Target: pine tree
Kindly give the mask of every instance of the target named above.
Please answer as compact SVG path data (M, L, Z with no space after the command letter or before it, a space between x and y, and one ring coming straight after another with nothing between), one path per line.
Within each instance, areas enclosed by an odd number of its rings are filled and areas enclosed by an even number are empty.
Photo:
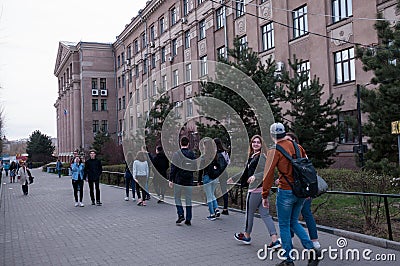
M281 78L281 84L285 87L282 97L283 102L289 103L291 107L283 115L288 118L290 122L287 128L298 136L299 141L306 151L308 156L313 162L314 166L318 168L326 168L334 162L331 157L335 152L335 147L328 147L328 143L333 143L339 135L339 128L336 122L343 103L341 97L334 99L332 94L327 98L325 102L322 102L323 90L323 85L320 84L319 79L315 76L310 81L308 71L300 71L299 68L303 62L294 57L293 61L289 59L288 62L293 74L292 78L288 70L283 72Z
M31 161L48 163L48 162L52 161L52 155L55 149L55 146L53 145L50 137L44 134L42 134L39 130L35 130L29 137L29 139L27 142L27 148L26 150L28 154L28 157Z
M96 150L97 158L105 163L103 148L107 142L112 141L111 138L108 133L100 131L98 132L97 132L92 143L91 148L92 149Z
M220 61L231 66L236 69L229 73L224 67L224 72L217 68L216 71L216 76L219 81L224 80L228 83L233 80L235 83L231 85L240 88L246 88L246 84L240 84L246 80L238 80L236 76L237 70L241 71L255 82L262 91L269 104L273 114L275 121L282 121L281 113L281 108L278 104L277 100L280 94L279 89L276 85L275 64L272 60L268 60L265 66L262 64L257 53L245 45L241 44L237 38L234 41L234 48L228 50L228 54L232 60L229 61L220 57ZM256 114L243 98L231 90L211 81L202 83L201 95L215 98L229 104L236 112L239 116L242 122L246 127L249 137L255 134L260 134L260 130L257 124ZM198 131L201 136L219 137L228 140L227 133L219 123L214 121L213 125L209 125L198 123ZM229 146L229 142L225 141L225 145Z
M399 102L400 96L400 24L399 21L393 28L388 21L379 20L374 25L378 35L379 40L379 44L373 48L358 47L356 54L363 64L364 71L373 71L374 76L371 80L371 84L378 85L373 89L368 89L362 85L360 95L362 112L368 114L368 121L363 124L363 134L369 137L368 142L373 147L365 155L365 165L366 169L372 169L382 173L388 173L398 177L400 173L397 163L398 157L397 136L391 134L391 122L400 120L400 106ZM398 1L397 8L399 9L400 5L400 1ZM378 14L378 18L382 18L382 14Z

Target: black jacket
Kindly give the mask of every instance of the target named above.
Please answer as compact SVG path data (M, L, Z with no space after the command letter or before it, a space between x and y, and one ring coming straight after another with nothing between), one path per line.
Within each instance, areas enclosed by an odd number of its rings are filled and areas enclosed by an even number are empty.
M252 189L262 186L263 174L266 162L266 158L264 154L258 154L253 157L251 156L249 157L244 171L241 177L241 186L244 187L248 187L249 185L247 182L248 178L253 175L257 178L256 179L252 184L251 183L249 188Z
M87 177L89 181L95 181L99 180L100 176L102 172L102 166L100 160L96 159L90 159L85 162L85 167L84 169L85 173L85 177Z
M220 177L226 168L227 167L227 163L224 157L221 152L217 152L217 153L214 159L210 164L205 167L203 166L204 162L204 158L202 158L201 163L201 167L199 168L204 168L204 169L200 170L199 173L199 178L198 182L200 183L202 182L202 178L204 175L208 175L211 179L215 179L218 177Z
M157 153L152 159L152 162L154 167L157 171L158 173L155 172L154 175L158 177L160 175L165 178L167 178L167 170L169 167L169 161L164 152L159 152L161 153Z
M194 152L186 148L182 149L181 150L181 151L184 156L181 156L177 151L173 156L173 162L179 162L179 165L175 165L171 163L171 167L170 180L171 181L176 184L181 185L189 186L193 185L193 171L183 170L185 169L179 168L185 165L195 164L194 163L195 157Z

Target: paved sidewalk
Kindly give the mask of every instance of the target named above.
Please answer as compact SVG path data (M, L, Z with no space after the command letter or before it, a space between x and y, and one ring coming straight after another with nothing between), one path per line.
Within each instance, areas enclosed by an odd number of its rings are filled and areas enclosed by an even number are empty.
M0 265L138 265L274 265L279 262L275 252L272 261L268 258L263 261L258 258L257 253L270 239L261 220L256 217L252 236L253 240L252 245L244 245L234 240L233 233L242 230L244 217L243 213L231 211L229 216L224 216L213 222L206 220L207 210L206 206L196 206L193 210L192 226L175 226L176 210L174 206L167 204L157 204L153 197L146 207L140 207L131 201L124 201L124 189L101 185L101 191L103 206L99 207L90 205L88 187L85 183L84 199L85 207L74 207L73 193L70 177L63 177L59 179L56 175L45 173L36 168L33 172L35 183L29 187L29 196L22 195L21 186L17 183L9 184L3 177L0 206ZM346 248L338 248L337 244L338 236L320 232L320 241L323 247L337 249L331 254L339 256L336 260L330 259L327 253L320 265L338 266L351 265L398 265L394 259L400 262L400 251L382 248L348 239ZM372 258L381 254L385 255L392 254L391 261L382 262L368 261L362 258L362 252L368 249L372 251L367 255ZM360 260L344 260L350 249L359 249ZM307 265L306 261L296 261L296 265ZM297 237L294 246L301 250Z

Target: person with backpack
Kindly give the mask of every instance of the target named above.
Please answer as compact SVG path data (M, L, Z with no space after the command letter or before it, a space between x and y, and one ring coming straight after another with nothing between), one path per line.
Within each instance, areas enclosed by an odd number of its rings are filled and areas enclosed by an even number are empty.
M228 206L228 193L227 184L228 174L225 170L219 178L220 187L223 199L223 204L224 204L222 212L223 215L229 215ZM230 165L230 157L227 151L224 147L220 138L214 138L214 142L215 142L217 148L217 152L221 154L224 158L228 167L229 163Z
M314 247L314 248L318 249L322 248L318 240L318 235L316 223L311 210L312 197L307 197L304 201L303 208L302 206L301 213L306 224L309 236L313 243ZM297 143L299 143L299 140L297 136L292 132L287 132L286 137L288 139ZM292 235L293 237L293 232Z
M19 163L20 167L17 173L17 175L20 185L21 183L23 193L24 195L28 195L29 177L28 168L27 168L24 160L20 160Z
M167 171L170 166L169 165L169 161L165 154L162 146L157 146L156 149L156 154L152 159L152 163L154 167L153 171L154 175L153 184L158 197L159 197L157 203L161 203L164 202L164 198L167 184Z
M174 189L174 196L178 217L176 224L178 225L184 221L186 225L190 226L192 217L192 197L193 175L194 169L193 164L195 159L195 155L192 150L189 149L189 141L188 137L184 136L180 140L180 144L181 148L179 151L175 152L172 159L170 176L169 187ZM183 190L185 199L186 211L186 217L185 217L181 199L182 190Z
M283 255L286 259L278 264L278 266L290 266L294 265L294 258L290 255L292 251L293 247L291 235L291 229L299 238L304 248L309 250L310 258L308 262L308 266L316 266L319 262L318 258L320 251L315 249L311 240L303 227L299 224L298 219L304 202L304 198L297 197L294 193L292 188L295 181L294 176L293 167L291 161L287 158L281 152L276 149L270 149L267 154L267 160L264 172L264 179L262 189L263 206L269 208L268 197L272 186L274 182L274 176L275 168L277 168L279 173L279 182L276 200L276 204L282 247L284 251ZM275 123L270 126L270 133L272 140L290 155L296 155L296 147L292 141L285 138L286 134L285 128L282 123ZM302 146L296 144L299 150L299 154L301 158L306 157L306 153Z
M277 232L272 217L269 212L269 208L263 206L262 203L262 196L261 196L263 180L263 172L265 165L266 159L264 152L266 149L262 137L258 135L254 135L250 141L248 153L248 160L240 180L242 185L248 187L248 191L246 199L246 210L244 231L233 235L235 239L245 244L251 244L251 235L254 219L254 215L257 209L271 237L272 242L267 246L268 250L274 250L280 248L281 244L277 236ZM229 179L228 182L232 183L233 179Z
M210 215L205 218L209 220L213 221L220 216L220 212L218 208L218 204L215 195L215 190L218 183L218 177L222 175L227 165L226 161L221 152L217 152L215 155L215 150L213 149L212 140L206 139L203 143L203 154L201 158L200 164L199 179L199 184L203 183L203 187L206 194L206 199L208 206Z

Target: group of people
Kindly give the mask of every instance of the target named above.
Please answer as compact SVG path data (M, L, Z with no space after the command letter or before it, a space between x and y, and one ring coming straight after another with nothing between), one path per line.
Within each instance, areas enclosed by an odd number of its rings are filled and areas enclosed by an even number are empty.
M100 180L100 176L102 172L102 166L101 161L96 158L96 150L90 150L89 153L90 158L86 161L84 161L77 155L73 158L73 162L70 167L71 167L72 177L71 175L74 196L75 202L75 207L84 207L83 196L84 182L87 181L89 186L91 202L92 205L102 206L102 202L100 200L100 188L99 184ZM94 189L97 193L95 195ZM77 196L79 191L79 197Z
M292 237L296 234L299 238L304 248L310 250L309 266L318 265L321 246L318 241L318 235L315 221L311 212L311 198L298 198L293 194L291 184L294 183L293 168L290 161L282 154L272 147L268 150L261 136L256 135L251 138L248 154L248 160L240 180L241 186L248 186L244 232L234 233L235 239L245 244L250 244L254 215L257 209L271 237L271 242L267 247L272 251L283 247L285 259L276 266L294 266L294 259L291 252L293 248ZM182 137L180 141L181 149L173 155L171 169L169 186L173 188L178 217L176 223L180 225L184 220L186 225L191 225L192 211L191 197L193 182L193 168L187 166L195 160L194 154L189 148L189 141L187 137ZM214 192L219 178L220 184L225 183L223 178L227 162L222 154L223 150L218 148L214 157L209 143L206 140L203 144L204 152L202 156L199 177L199 183L203 183L210 215L206 218L212 222L220 215ZM294 142L298 143L297 137L292 133L286 133L283 123L273 123L270 128L271 139L291 155L295 155ZM274 183L278 186L276 202L280 239L273 221L269 211L269 197L271 189ZM305 230L298 222L301 212L306 222L309 234ZM182 190L184 192L186 209L186 216L181 201ZM304 149L299 145L302 158L307 156ZM278 169L279 177L275 182L275 169ZM228 178L227 183L233 183L232 178ZM213 141L217 143L219 139Z
M3 164L0 160L0 177L2 177L2 173L3 169L5 170L6 174L7 177L8 175L8 171L10 171L10 183L16 183L16 178L19 183L20 183L22 187L22 191L24 195L28 195L28 188L29 184L33 183L33 177L30 170L27 166L25 161L23 160L19 160L18 162L12 161L11 164L7 163Z

